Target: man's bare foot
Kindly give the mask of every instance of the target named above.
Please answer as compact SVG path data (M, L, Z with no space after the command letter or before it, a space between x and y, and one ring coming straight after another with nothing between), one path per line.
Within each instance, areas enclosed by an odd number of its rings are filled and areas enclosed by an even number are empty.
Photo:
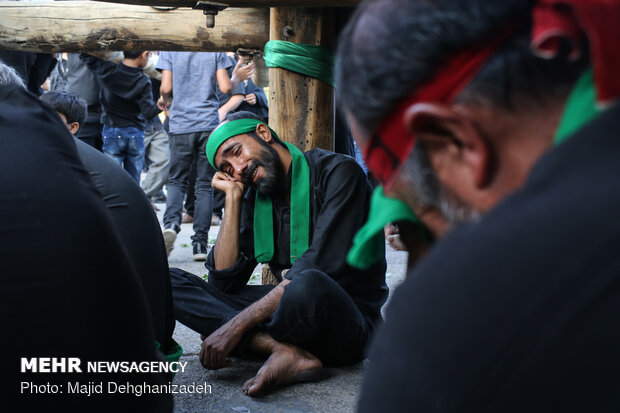
M293 345L283 343L279 343L274 348L272 353L265 363L259 370L256 376L246 382L243 387L243 392L249 396L258 396L267 392L277 387L287 384L320 380L323 376L322 371L322 364L319 359L307 352Z

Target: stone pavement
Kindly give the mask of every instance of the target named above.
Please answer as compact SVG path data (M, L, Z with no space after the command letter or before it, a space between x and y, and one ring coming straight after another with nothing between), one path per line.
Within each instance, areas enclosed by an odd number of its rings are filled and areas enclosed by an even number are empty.
M206 384L211 386L211 394L175 394L175 413L215 412L220 413L274 413L279 412L320 413L324 412L335 413L354 411L360 388L365 363L343 368L329 369L325 380L319 382L290 385L262 398L251 398L243 394L242 387L244 382L255 375L263 362L234 359L231 367L215 371L205 370L197 359L201 343L198 334L177 322L174 335L175 340L183 347L184 351L180 361L188 363L185 371L176 375L173 384ZM200 276L207 273L203 262L193 262L192 255L191 237L193 233L192 224L182 224L182 230L179 234L169 258L169 267L177 267ZM391 294L396 286L404 279L407 256L406 252L397 252L386 246L388 266L387 279ZM261 283L260 267L257 267L250 283ZM210 243L215 243L219 226L210 229ZM161 224L165 204L160 204L157 214Z

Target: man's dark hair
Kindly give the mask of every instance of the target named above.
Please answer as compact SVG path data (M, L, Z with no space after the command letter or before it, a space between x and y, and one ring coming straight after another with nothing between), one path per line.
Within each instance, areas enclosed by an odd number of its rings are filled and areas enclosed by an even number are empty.
M470 84L456 100L508 109L539 107L552 100L566 95L587 64L587 57L575 62L569 62L565 53L556 58L547 60L534 56L530 49L531 15L535 0L503 0L499 1L479 0L378 0L367 1L360 6L340 36L338 51L337 80L339 100L355 117L363 129L373 131L398 101L408 96L414 88L429 80L448 57L476 44L487 44L514 25L516 33L499 47Z
M58 112L63 114L66 117L67 123L77 122L82 126L87 114L87 104L81 97L65 91L51 91L42 95L40 99Z
M143 51L123 51L124 57L124 58L129 59L135 59L139 57Z
M251 112L247 111L239 111L232 113L228 113L225 119L228 121L231 121L241 119L255 119L264 122L264 120L257 115ZM276 136L272 134L272 138L277 144L283 145L280 139ZM247 134L258 140L262 142L262 141L255 132L251 132Z

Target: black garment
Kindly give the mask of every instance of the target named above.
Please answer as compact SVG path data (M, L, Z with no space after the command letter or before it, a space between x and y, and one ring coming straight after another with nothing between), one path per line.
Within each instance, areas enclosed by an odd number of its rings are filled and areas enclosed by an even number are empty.
M43 53L38 53L4 50L0 50L0 61L15 69L26 85L29 91L39 96L42 92L40 87L51 73L57 62L56 58L53 54Z
M285 277L292 281L286 288L279 308L264 327L275 335L316 353L324 362L332 364L349 363L351 358L362 359L366 341L380 320L380 309L387 297L387 287L385 283L385 260L365 271L355 269L346 265L346 255L355 234L366 220L371 192L365 175L355 161L348 157L317 149L305 153L310 169L311 231L309 248L291 267L289 258L290 220L290 206L274 200L274 239L278 241L270 267L278 277L284 268L291 268ZM246 195L243 206L240 239L240 258L232 268L218 271L214 269L213 249L204 263L209 271L209 284L225 294L232 296L245 294L247 282L257 264L253 251L253 211L255 192L251 189ZM216 309L220 300L217 296L201 293L196 286L193 292L195 298L193 304L187 305L192 285L185 279L173 279L173 298L177 320L200 332L208 334L217 325L227 320L226 314ZM327 321L330 315L344 322L341 314L348 314L349 325L338 325L339 331L346 332L346 339L334 334L331 339L358 345L350 348L350 354L328 354L319 352L312 343L322 341L319 332L330 330L334 325ZM295 326L291 319L302 325L314 325L315 336L301 332L293 337L278 333L282 325ZM311 322L296 318L293 314L305 314L312 319L313 313L304 312L305 305L314 306L322 311L321 316ZM307 282L297 278L310 279L309 284L320 284L321 288L305 288L302 301L295 292ZM342 309L344 297L349 297L346 311ZM240 311L231 305L227 315ZM327 347L342 351L336 342ZM194 324L188 324L200 318L204 321ZM290 293L294 299L285 296ZM325 297L333 298L326 302Z
M44 105L37 97L14 85L0 86L0 193L2 207L0 212L0 276L3 282L0 291L0 308L2 333L0 366L5 404L17 406L19 411L93 411L172 411L172 397L168 394L145 394L139 398L132 394L95 394L90 397L67 393L67 382L109 382L140 384L166 384L171 378L159 373L92 373L85 368L88 361L155 361L163 360L155 348L152 324L140 283L117 234L109 212L78 157L73 139L56 113ZM20 357L79 357L83 373L62 374L20 373ZM63 385L64 394L20 394L20 383L25 382Z
M347 120L344 114L340 110L336 110L334 140L334 149L336 153L341 153L350 156L355 159L356 156L353 137Z
M338 366L354 364L365 357L366 346L375 326L359 309L353 300L338 283L322 271L315 269L306 269L299 273L285 289L277 309L266 323L258 328L278 341L294 344L308 351L319 358L327 366ZM171 274L177 318L182 323L207 336L247 307L267 294L275 286L271 285L247 285L230 293L225 293L199 277L176 268L171 268ZM247 356L247 341L255 330L245 334L243 341L234 351L239 357Z
M81 54L80 58L98 78L101 84L100 98L102 110L101 122L106 125L120 128L133 126L145 130L145 120L150 120L160 112L153 99L150 80L143 72L141 68L127 66L122 63L116 64L112 62L102 60L87 54Z
M416 267L395 294L387 311L386 322L374 341L358 408L360 412L390 411L461 412L613 412L620 411L620 266L620 234L618 178L620 174L620 107L616 105L568 140L544 156L534 168L524 188L508 198L490 212L477 224L458 229L436 245L430 255Z
M101 86L97 78L84 62L81 61L78 53L69 53L67 60L67 79L66 90L74 94L79 96L87 102L88 108L87 114L85 122L81 125L76 135L79 139L101 151L103 143L102 138L101 109L101 104L99 98Z
M79 156L111 214L114 225L141 282L150 310L156 339L161 345L161 350L167 353L173 343L172 338L175 322L172 310L172 299L168 263L162 233L157 218L149 201L140 187L114 160L76 138L75 141Z

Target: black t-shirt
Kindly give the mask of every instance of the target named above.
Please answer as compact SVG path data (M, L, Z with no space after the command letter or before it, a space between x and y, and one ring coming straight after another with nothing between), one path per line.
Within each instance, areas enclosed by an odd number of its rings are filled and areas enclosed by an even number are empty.
M112 62L102 60L87 54L81 54L80 58L97 77L101 85L100 100L102 108L101 123L113 127L136 127L145 130L145 121L150 120L160 112L153 99L151 82L148 77L143 73L141 68L127 66L122 63L116 64Z
M385 259L366 270L360 270L349 266L346 262L346 257L356 233L366 221L372 189L364 173L355 160L350 157L318 149L314 149L305 153L310 169L311 232L309 249L290 266L290 208L288 204L274 200L274 238L276 242L274 256L269 265L276 275L286 268L290 268L285 277L292 280L299 272L309 268L319 269L335 280L353 299L362 313L374 324L379 320L381 307L387 298L388 290L385 281L386 264ZM245 197L242 213L240 241L241 254L237 263L231 268L218 271L214 269L213 249L204 263L209 271L209 282L217 284L224 291L240 288L246 284L257 263L254 256L253 222L255 191L250 189Z
M503 201L478 223L457 229L438 244L396 291L386 314L386 322L378 332L370 351L370 359L358 407L359 412L616 412L620 410L620 222L617 215L620 210L620 106L602 115L572 138L551 151L535 166L524 188Z

